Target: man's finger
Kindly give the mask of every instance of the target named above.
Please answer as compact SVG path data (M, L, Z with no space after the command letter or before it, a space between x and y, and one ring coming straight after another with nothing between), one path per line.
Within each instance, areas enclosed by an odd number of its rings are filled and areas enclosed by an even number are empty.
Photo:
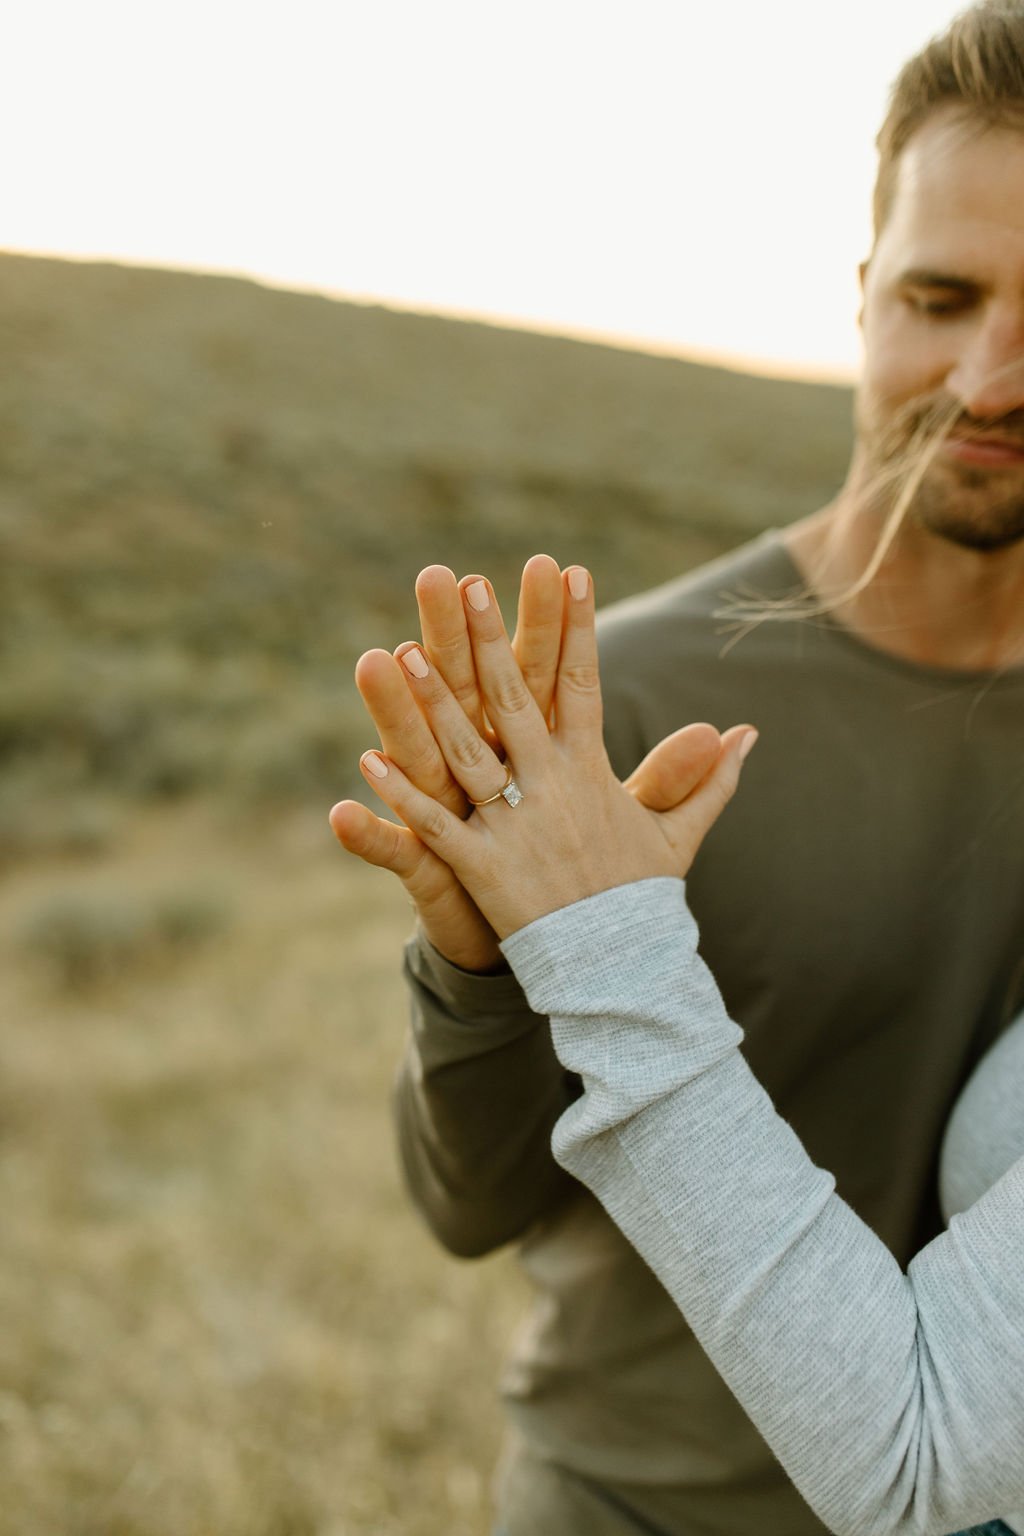
M604 748L601 735L602 709L597 646L594 624L594 588L589 573L581 566L571 566L563 574L563 623L561 648L555 695L556 730L560 740L588 751Z
M341 846L369 864L395 872L415 904L425 935L451 962L469 971L487 972L503 964L494 933L450 869L407 828L380 818L359 802L343 801L333 807L328 820Z
M414 878L418 868L428 851L409 829L379 817L360 802L348 800L336 804L329 813L329 822L336 837L346 850L373 866L388 869L404 881Z
M623 784L648 810L669 811L692 793L719 761L722 739L718 731L708 724L696 723L680 729L655 746Z
M470 722L480 735L484 734L483 707L461 595L454 573L444 566L436 565L421 571L415 587L424 650L463 709Z
M551 717L562 636L563 589L559 564L549 556L541 554L531 558L523 569L516 630L512 643L512 648L524 679L546 721Z
M732 728L723 735L718 762L688 798L664 814L662 826L674 847L683 854L687 867L695 856L706 835L735 793L744 759L757 740L757 732L747 724Z

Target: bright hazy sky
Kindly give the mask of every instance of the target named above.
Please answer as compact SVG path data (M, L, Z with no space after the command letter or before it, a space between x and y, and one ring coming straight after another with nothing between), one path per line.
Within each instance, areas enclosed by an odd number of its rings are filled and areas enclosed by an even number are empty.
M874 134L899 63L959 9L947 0L628 0L526 0L498 5L486 0L278 0L182 0L159 6L126 0L23 0L5 22L0 68L0 132L5 145L0 247L249 274L280 284L630 340L663 348L755 359L793 371L848 372L857 365L855 267L868 248Z

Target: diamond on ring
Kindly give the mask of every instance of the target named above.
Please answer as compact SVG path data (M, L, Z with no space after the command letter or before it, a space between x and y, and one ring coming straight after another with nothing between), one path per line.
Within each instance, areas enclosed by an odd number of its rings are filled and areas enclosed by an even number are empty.
M522 792L519 788L514 779L510 777L508 782L501 791L502 796L510 807L514 808L520 804L523 798Z

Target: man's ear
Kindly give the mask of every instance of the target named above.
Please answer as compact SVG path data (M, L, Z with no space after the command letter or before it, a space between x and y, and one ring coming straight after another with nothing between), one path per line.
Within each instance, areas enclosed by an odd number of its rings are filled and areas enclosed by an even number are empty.
M861 262L858 267L858 276L861 298L861 303L858 311L857 320L858 328L863 329L864 300L864 296L866 281L870 263L870 257Z

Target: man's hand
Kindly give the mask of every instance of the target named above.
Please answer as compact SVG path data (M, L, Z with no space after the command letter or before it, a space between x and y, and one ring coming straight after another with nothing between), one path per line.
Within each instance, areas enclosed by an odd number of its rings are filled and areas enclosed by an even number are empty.
M400 878L413 901L425 936L447 959L466 970L486 972L503 965L495 934L449 869L406 828L378 817L358 802L345 801L331 809L330 824L342 846L366 862L392 871ZM363 654L356 667L356 682L388 757L399 765L412 783L457 815L468 816L470 804L451 774L408 686L401 657L417 650L407 641L392 655L378 649ZM421 573L415 586L424 650L476 729L494 741L486 726L459 583L448 568L433 565ZM560 568L552 558L538 554L527 563L522 576L514 653L544 718L550 715L561 644L563 599Z

